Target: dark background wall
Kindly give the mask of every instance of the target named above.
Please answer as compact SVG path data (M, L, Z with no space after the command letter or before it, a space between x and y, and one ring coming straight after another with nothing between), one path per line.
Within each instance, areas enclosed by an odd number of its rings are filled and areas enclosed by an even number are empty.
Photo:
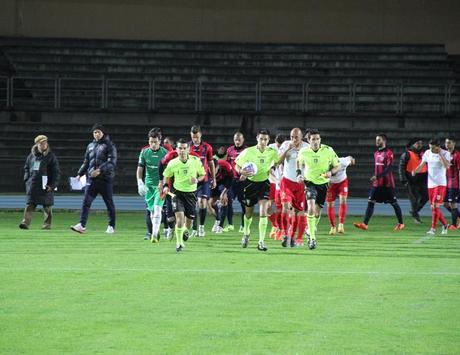
M165 0L159 1L137 0L1 0L0 5L0 36L27 36L129 39L212 41L261 42L357 43L445 43L449 54L460 54L460 1L456 0L305 0L238 0L234 1L220 0Z

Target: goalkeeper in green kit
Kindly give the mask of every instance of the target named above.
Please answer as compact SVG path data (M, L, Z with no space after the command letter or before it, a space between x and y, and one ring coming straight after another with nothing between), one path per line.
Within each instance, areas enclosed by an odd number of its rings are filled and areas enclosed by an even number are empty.
M160 196L160 192L158 186L160 181L159 172L159 168L160 162L168 152L166 149L160 146L161 141L161 137L158 133L150 131L149 134L149 147L144 148L139 155L138 165L136 175L137 176L138 190L139 195L144 197L148 210L149 210L152 223L152 229L151 242L159 242L159 231L161 224L162 210L164 201ZM143 177L145 171L145 182L144 184Z
M331 147L321 143L321 138L318 130L310 130L310 147L304 147L299 151L297 159L297 168L298 182L305 182L308 228L310 236L308 240L308 245L309 249L316 249L316 230L319 222L321 210L325 202L328 185L330 177L338 171L339 167L339 161L335 152Z

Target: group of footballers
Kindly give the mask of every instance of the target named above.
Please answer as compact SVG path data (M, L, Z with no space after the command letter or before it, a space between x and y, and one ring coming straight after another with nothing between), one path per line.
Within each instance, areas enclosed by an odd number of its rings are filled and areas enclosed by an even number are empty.
M327 204L327 213L331 227L329 234L345 233L348 187L347 168L356 162L352 156L338 157L332 147L322 143L320 132L315 129L309 129L304 132L299 128L292 128L288 140L277 134L274 143L270 144L270 132L266 129L259 130L256 137L257 145L246 147L243 133L235 132L232 144L224 154L214 155L212 147L202 139L200 126L191 126L190 139L181 138L175 144L169 139L163 139L160 128L153 128L148 135L148 144L140 153L137 171L138 193L145 198L147 209L148 240L160 242L160 224L164 223L165 237L169 239L175 235L177 252L181 252L190 237L205 237L205 219L209 211L216 219L211 232L220 233L234 230L233 219L233 200L239 200L243 213L240 230L243 235L241 242L242 248L247 248L250 240L254 206L259 204L259 217L257 251L268 251L265 242L269 219L273 227L269 235L280 241L283 247L302 246L305 238L309 249L315 249L317 245L316 235L322 207ZM415 175L427 167L429 197L433 212L432 227L428 233L434 234L438 219L443 226L442 233L446 234L449 227L439 208L444 200L449 173L455 171L457 181L460 167L459 153L442 150L438 141L432 140L420 163L410 174ZM379 133L376 137L377 150L374 154L374 171L368 204L363 222L353 225L366 231L376 203L388 203L393 207L398 221L393 231L401 231L404 227L402 212L394 193L395 183L392 170L393 152L387 146L387 136ZM334 201L338 199L339 203L337 225ZM225 228L225 218L229 223Z

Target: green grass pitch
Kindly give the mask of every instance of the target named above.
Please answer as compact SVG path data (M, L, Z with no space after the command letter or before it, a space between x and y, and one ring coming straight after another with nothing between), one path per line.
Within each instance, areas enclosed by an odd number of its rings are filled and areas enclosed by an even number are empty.
M329 237L326 217L321 218L317 250L310 251L306 248L283 249L278 242L267 239L268 253L256 251L257 220L253 221L253 236L248 249L242 249L238 232L216 235L208 232L206 238L189 240L184 253L176 254L174 242L162 241L157 245L144 241L144 218L142 213L119 213L116 235L105 235L106 219L105 214L91 214L86 235L78 235L68 229L71 223L77 223L78 213L56 212L52 231L40 231L41 214L36 214L31 229L27 231L18 229L21 213L0 212L0 354L31 353L53 354L70 353L119 353L198 354L211 353L342 354L401 353L452 354L460 352L460 231L452 232L447 236L425 237L430 222L425 218L423 226L415 226L409 219L403 232L393 234L394 218L373 218L368 232L353 229L351 222L359 218L348 217L345 236Z

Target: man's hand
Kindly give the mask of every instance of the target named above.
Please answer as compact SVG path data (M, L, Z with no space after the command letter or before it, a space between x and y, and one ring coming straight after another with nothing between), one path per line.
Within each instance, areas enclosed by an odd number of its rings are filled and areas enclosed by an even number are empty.
M213 179L211 183L211 189L215 189L217 185L216 179Z
M53 189L51 186L47 185L45 187L45 191L47 192L51 192Z
M191 177L190 180L191 184L197 184L198 183L198 179L195 177Z
M169 187L166 185L164 186L162 191L164 196L166 196L170 191Z
M371 182L373 182L377 180L377 177L376 176L372 176L370 179Z
M328 179L331 178L332 174L331 171L327 171L326 173L321 174L321 176Z
M92 171L90 175L93 179L94 178L100 175L100 169L96 169Z

